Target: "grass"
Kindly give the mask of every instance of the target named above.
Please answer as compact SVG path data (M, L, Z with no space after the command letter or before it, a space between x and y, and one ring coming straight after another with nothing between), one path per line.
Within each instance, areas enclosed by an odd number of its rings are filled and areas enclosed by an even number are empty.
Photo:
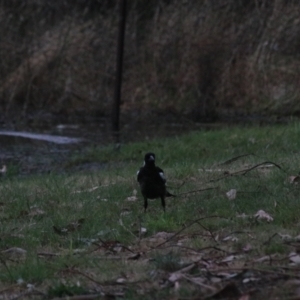
M245 284L237 279L234 283L246 293L254 288L257 298L281 291L262 280L266 275L263 270L268 269L281 282L293 276L288 255L299 248L296 240L292 239L299 234L300 213L299 186L288 182L288 176L299 174L300 156L300 123L267 127L231 128L215 131L198 131L182 136L123 145L117 153L111 147L87 149L81 156L75 153L66 164L73 165L87 160L101 162L105 167L98 172L57 175L53 174L23 177L7 176L1 181L0 232L0 268L1 294L10 295L26 291L29 299L64 297L80 294L111 295L128 299L152 298L201 297L213 292L224 298L223 290L215 283L221 279L222 287L229 283L222 272L224 268L228 274L239 272L242 280L249 278L243 273L252 266L251 277L264 282L266 287L263 291L253 284ZM158 165L163 168L168 178L168 187L179 197L167 199L167 212L163 213L159 200L150 201L148 214L143 214L142 200L135 178L136 170L142 163L144 153L151 150L156 153ZM183 271L176 281L168 280L170 274L194 263L193 270ZM253 216L259 210L263 210L273 217L274 221L259 220ZM237 189L237 197L230 201L225 194L231 189ZM244 171L263 162L270 162L262 168L257 167L248 172ZM127 198L134 195L134 190L138 190L137 201L128 201ZM83 218L84 222L79 229L71 224ZM283 278L283 267L289 268L289 275ZM36 289L28 291L26 284L33 284ZM290 235L290 239L281 239L280 234ZM139 233L141 226L147 230L143 235ZM259 259L266 256L270 257L261 263ZM54 232L53 226L62 231ZM209 278L204 274L210 272Z

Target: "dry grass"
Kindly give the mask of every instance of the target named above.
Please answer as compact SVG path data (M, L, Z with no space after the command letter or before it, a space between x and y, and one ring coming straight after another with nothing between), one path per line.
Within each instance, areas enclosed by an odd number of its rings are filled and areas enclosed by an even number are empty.
M261 113L290 114L299 112L299 67L300 60L298 52L300 31L299 6L296 1L228 1L219 5L205 1L191 2L175 0L168 4L163 1L156 1L146 4L139 1L130 1L128 9L123 92L123 109L128 110L145 108L166 109L199 117L211 117L228 109L241 110L245 113L257 111ZM68 113L85 112L92 114L107 113L113 94L117 25L117 8L113 2L104 2L93 8L92 3L87 3L84 11L80 1L53 3L52 12L47 10L47 3L33 2L11 6L4 2L0 2L0 31L2 37L0 45L1 60L1 104L7 113L18 109L24 113L40 110Z

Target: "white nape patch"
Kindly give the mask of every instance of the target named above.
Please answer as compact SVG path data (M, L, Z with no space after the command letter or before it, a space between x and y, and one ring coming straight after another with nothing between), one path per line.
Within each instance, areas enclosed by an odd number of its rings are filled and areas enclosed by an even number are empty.
M143 166L147 165L146 164L145 160Z
M138 175L140 171L138 170L136 174L138 177Z
M166 177L165 177L163 172L160 172L159 174L161 178L165 181L166 181Z

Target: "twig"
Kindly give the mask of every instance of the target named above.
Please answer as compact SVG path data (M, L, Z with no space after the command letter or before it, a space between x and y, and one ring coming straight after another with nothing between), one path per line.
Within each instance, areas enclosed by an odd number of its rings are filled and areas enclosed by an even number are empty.
M182 181L182 183L177 186L173 186L168 184L168 188L173 189L179 189L183 186L185 185L186 181L184 181L186 180Z
M209 232L210 236L214 241L214 242L218 243L217 242L215 238L211 231L203 225L201 223L197 222L197 224L198 224L205 230Z
M120 217L119 223L123 228L133 236L136 238L138 237L134 234L134 233L124 226L122 219Z
M239 159L247 156L252 156L250 155L255 156L256 156L255 154L251 153L247 154L243 154L232 158L222 163L217 165L217 166L226 165L231 163Z
M78 269L69 268L65 271L67 271L71 273L81 275L86 278L95 283L101 286L102 286L102 283L94 279L90 276L85 273L78 270Z
M196 253L200 253L204 251L204 250L213 249L217 251L223 252L227 254L228 255L235 254L233 253L228 251L214 246L208 246L203 248L197 249L192 248L190 247L179 245L171 245L163 248L163 249L167 249L172 247L172 248L176 247L182 249L195 252Z
M274 233L271 237L267 238L269 239L262 244L264 245L269 244L274 237L279 236L278 233Z
M270 161L266 161L266 162L261 163L254 166L250 168L243 171L238 171L241 172L245 172L241 175L244 175L251 171L252 170L262 165L268 164L272 164L273 165L282 171L287 174L287 173L282 167L275 163ZM235 174L234 172L233 174Z
M190 224L176 232L173 236L168 239L155 247L152 249L155 249L167 243L176 236L178 235L186 229L190 227L196 223L197 223L202 220L212 218L219 218L226 219L226 218L218 216L211 216L207 217L203 217L195 220L190 223Z
M108 297L113 295L106 295L103 293L99 293L97 294L83 295L69 296L61 298L54 298L51 300L85 300L96 299L100 299L101 297L108 296ZM119 293L114 296L118 296L123 297L124 295L124 293Z
M201 192L209 190L219 189L219 187L210 187L212 188L208 188L195 190L190 191L178 194L175 196L180 196L188 194L197 192Z
M191 264L181 269L174 272L175 273L185 273L193 269L196 265L196 263L191 263Z
M202 283L199 281L197 281L192 277L182 274L182 277L191 282L195 284L210 290L214 292L215 292L215 288L212 286L210 286L206 284Z
M112 249L109 248L112 248L112 245L110 245L106 242L102 240L102 239L98 237L99 241L103 244L101 245L100 245L96 242L92 242L92 244L97 246L98 248L92 250L90 253L97 251L99 248L103 248L112 252L112 253L116 253L116 251ZM122 248L134 254L138 254L136 253L127 247L117 241L115 241L115 244L119 244L121 248Z
M223 237L223 241L226 237L228 237L234 234L248 234L253 232L250 231L233 231Z
M230 173L227 174L224 176L214 179L212 179L206 182L204 182L204 184L207 183L216 182L230 177L232 174L228 174Z

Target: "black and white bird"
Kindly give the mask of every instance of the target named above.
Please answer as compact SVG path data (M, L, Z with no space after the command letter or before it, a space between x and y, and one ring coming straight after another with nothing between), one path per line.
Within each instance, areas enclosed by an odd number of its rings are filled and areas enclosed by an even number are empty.
M144 159L144 166L140 168L140 169L137 173L137 180L140 184L141 192L144 198L144 208L146 213L148 203L147 199L161 198L161 204L165 213L165 197L175 196L166 190L166 179L163 170L155 165L155 153L146 153Z

